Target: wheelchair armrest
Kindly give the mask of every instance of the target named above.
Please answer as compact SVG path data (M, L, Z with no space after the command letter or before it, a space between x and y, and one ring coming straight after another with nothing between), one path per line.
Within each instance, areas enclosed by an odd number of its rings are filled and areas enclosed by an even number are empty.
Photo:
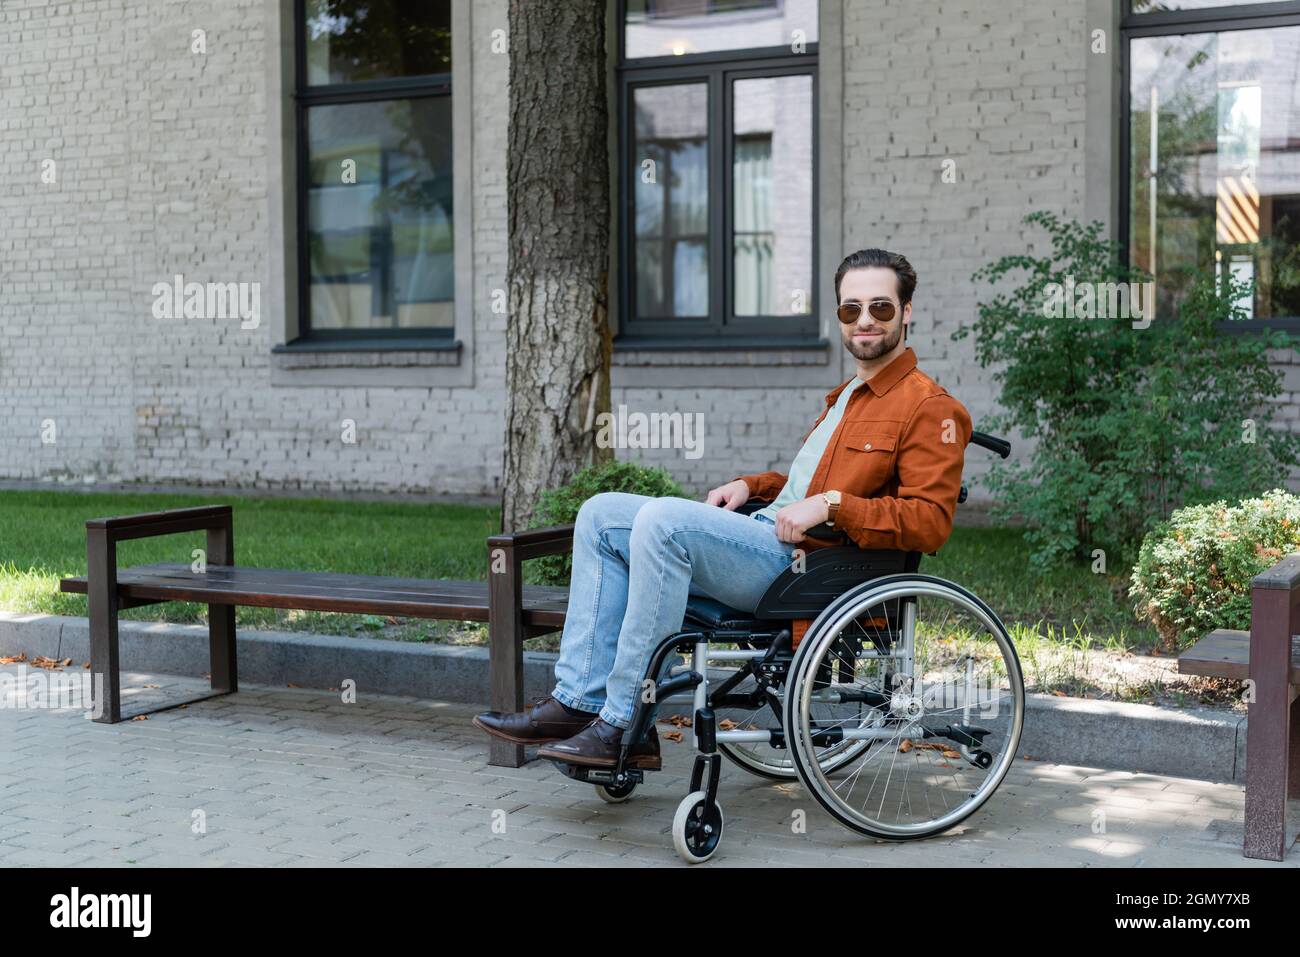
M839 542L845 544L852 544L846 532L839 528L835 528L828 523L821 523L805 530L804 536L824 541Z
M757 498L751 498L734 510L738 513L745 515L750 515L760 510L771 503Z

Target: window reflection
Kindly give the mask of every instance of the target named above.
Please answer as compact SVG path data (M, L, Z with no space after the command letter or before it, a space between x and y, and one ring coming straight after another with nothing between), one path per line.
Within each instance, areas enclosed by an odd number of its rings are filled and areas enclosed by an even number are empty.
M306 75L310 86L448 73L451 69L450 3L401 0L305 0Z
M624 42L626 58L657 57L756 48L790 46L797 40L813 44L817 39L817 0L628 0L626 11Z
M309 181L307 200L310 324L313 329L451 327L453 294L451 98L428 98L312 107L307 113Z
M635 137L632 158L635 205L635 281L637 313L642 318L701 317L708 315L709 272L708 268L709 226L707 87L702 83L637 88L633 95Z
M1131 143L1130 247L1132 262L1156 276L1158 315L1174 313L1195 273L1210 268L1256 282L1255 295L1242 304L1249 318L1300 315L1300 71L1300 26L1139 38L1131 40Z
M741 316L811 314L813 177L812 78L808 74L736 80L734 84L733 115L733 281L735 314Z

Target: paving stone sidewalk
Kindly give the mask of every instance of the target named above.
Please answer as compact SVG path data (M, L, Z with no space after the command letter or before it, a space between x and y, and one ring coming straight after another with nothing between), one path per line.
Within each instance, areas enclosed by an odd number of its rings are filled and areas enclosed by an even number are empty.
M251 686L238 694L111 726L95 724L75 710L0 709L0 866L427 866L684 866L673 850L669 828L675 807L685 792L692 753L688 744L665 743L665 771L651 775L629 803L612 806L542 761L515 770L487 766L485 738L468 724L475 709L465 706L360 693L356 704L343 704L338 693ZM1300 866L1300 849L1293 848L1285 865L1243 860L1240 850L1243 795L1240 786L1018 760L997 794L972 820L941 838L905 844L877 843L838 826L798 785L764 782L725 762L720 794L727 825L723 846L709 866L1183 866ZM168 676L124 675L124 685L157 685L145 695L196 693L202 685ZM791 833L795 810L806 811L806 834Z

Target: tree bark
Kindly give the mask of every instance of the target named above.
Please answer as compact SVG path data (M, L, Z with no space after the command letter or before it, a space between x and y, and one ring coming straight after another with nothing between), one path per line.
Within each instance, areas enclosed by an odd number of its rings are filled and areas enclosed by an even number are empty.
M564 482L581 469L611 456L610 450L596 447L596 416L609 410L610 331L608 325L609 194L604 3L512 0L509 5L508 257L507 400L502 508L504 530L527 528L541 492Z

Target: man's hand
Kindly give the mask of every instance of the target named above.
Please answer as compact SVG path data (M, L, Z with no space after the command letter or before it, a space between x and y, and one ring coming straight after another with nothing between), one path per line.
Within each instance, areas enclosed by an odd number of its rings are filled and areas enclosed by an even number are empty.
M788 543L798 543L804 539L804 531L828 520L829 507L822 495L816 495L783 507L776 514L776 533L779 540Z
M706 504L714 506L721 505L728 510L734 510L749 500L751 496L747 483L741 478L713 489L708 492L706 499Z

